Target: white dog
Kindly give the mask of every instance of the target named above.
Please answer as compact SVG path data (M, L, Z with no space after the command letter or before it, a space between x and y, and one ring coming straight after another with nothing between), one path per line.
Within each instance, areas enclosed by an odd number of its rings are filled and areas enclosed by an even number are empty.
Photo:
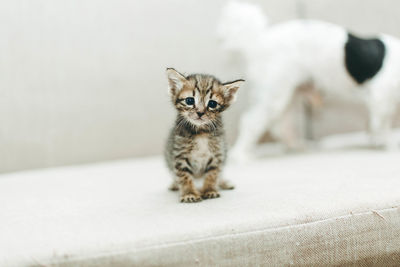
M231 2L224 8L218 28L218 34L222 41L222 45L226 49L239 51L243 54L247 63L246 79L252 84L251 96L249 110L245 112L241 119L239 129L239 136L232 150L232 158L241 159L247 156L258 140L265 132L271 130L287 108L297 87L311 81L321 92L334 94L345 97L358 98L364 100L370 111L369 126L372 139L375 145L383 145L389 148L397 147L397 141L389 137L392 118L395 112L396 105L400 100L400 41L392 36L382 35L374 39L364 39L354 36L342 27L325 22L309 20L296 20L268 27L266 18L259 7L249 3Z

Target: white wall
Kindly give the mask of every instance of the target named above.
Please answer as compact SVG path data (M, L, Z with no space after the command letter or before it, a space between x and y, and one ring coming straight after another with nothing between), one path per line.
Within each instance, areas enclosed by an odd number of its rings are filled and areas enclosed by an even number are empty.
M65 1L37 0L12 1L0 1L0 172L136 156L141 156L161 153L168 130L174 118L174 112L166 93L165 67L174 67L183 72L205 72L214 74L224 80L243 78L243 65L239 58L226 55L219 49L214 30L220 9L225 0L168 0L164 1L148 0L137 1L73 0ZM323 19L345 25L357 32L366 33L381 31L400 36L400 30L397 26L400 3L394 0L380 1L368 0L273 0L263 1L253 1L261 4L273 23L304 15L308 17ZM234 140L238 115L247 105L244 86L237 104L226 115L229 140ZM325 127L318 127L320 135L326 134Z

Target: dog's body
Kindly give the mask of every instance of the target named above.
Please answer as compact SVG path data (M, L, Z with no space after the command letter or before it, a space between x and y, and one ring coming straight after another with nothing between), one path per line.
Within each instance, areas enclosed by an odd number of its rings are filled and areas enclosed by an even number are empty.
M233 156L237 158L245 156L265 131L271 130L287 108L298 86L307 82L312 82L314 86L325 93L338 95L342 97L359 98L367 104L370 114L369 126L375 144L384 145L389 148L398 144L388 137L391 126L391 121L400 98L400 41L393 37L386 35L382 35L374 39L361 39L349 33L342 27L332 24L318 21L306 20L296 20L268 27L264 16L258 7L249 4L239 3L231 3L225 8L219 28L219 35L223 38L225 48L237 50L243 53L247 62L247 78L252 85L250 108L242 117L239 129L239 137L232 151Z

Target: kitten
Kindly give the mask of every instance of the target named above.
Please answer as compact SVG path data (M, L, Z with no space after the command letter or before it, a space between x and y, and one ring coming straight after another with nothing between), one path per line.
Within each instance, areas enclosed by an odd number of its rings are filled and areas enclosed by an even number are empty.
M197 202L203 199L216 198L220 196L217 190L217 184L223 189L234 189L229 183L219 177L226 158L227 147L225 140L221 113L225 110L234 102L237 91L244 80L239 80L223 83L211 75L197 74L186 76L169 67L167 71L169 86L169 92L172 102L177 110L177 118L168 140L165 155L168 167L174 175L174 181L171 186L171 190L180 190L181 202ZM204 178L203 185L199 191L195 186L193 179Z

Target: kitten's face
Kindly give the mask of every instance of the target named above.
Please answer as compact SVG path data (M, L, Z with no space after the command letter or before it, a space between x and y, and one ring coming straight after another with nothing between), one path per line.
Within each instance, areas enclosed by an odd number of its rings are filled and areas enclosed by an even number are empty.
M198 74L190 75L186 77L173 69L167 69L167 73L169 84L169 91L174 105L182 117L193 126L199 128L212 127L213 123L218 119L218 114L225 110L231 104L234 102L236 93L243 80L239 80L223 84L213 76Z

